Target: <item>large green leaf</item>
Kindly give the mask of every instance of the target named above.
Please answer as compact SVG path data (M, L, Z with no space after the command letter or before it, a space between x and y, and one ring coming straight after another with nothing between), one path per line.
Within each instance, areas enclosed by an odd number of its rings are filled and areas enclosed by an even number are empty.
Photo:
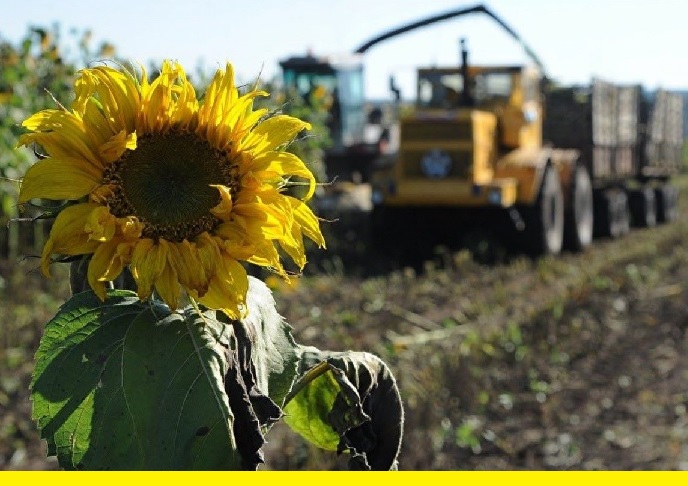
M104 303L90 291L79 293L64 305L47 326L38 351L32 389L34 416L52 454L56 456L65 469L254 469L261 463L265 431L283 415L279 406L286 406L288 424L308 439L325 449L351 452L350 468L387 469L395 467L401 439L403 413L396 383L383 361L367 353L331 353L295 344L289 326L277 312L272 294L263 282L250 277L247 299L248 318L231 322L209 310L200 315L192 307L173 313L156 301L141 303L133 292L125 290L110 291ZM72 265L72 289L84 288L84 261Z
M237 334L241 341L242 330L247 334L245 341L250 343L250 347L247 351L255 372L255 381L258 388L280 406L291 389L297 375L297 370L299 359L299 347L295 342L291 333L291 328L282 316L278 314L273 296L269 288L262 281L249 276L249 290L247 296L248 315L242 322L243 326L237 329Z
M287 399L285 407L285 421L292 429L319 447L340 452L347 451L352 454L349 464L350 469L383 470L396 468L403 432L403 411L401 399L395 379L384 362L372 354L352 351L338 353L322 351L312 347L300 347L300 379L295 385Z
M340 440L340 435L326 419L334 407L335 401L341 388L328 364L322 363L307 372L296 387L294 396L286 405L285 410L286 414L285 421L291 428L311 443L325 450L337 451ZM354 416L349 414L352 420L350 427L354 427L368 420L368 416L358 413ZM361 411L357 408L356 413Z
M232 326L214 319L211 312L203 318L190 309L182 314L169 312L166 306L141 302L129 291L111 291L106 301L102 304L91 291L78 294L65 304L47 326L36 356L37 361L32 384L33 413L51 454L56 454L61 466L70 469L237 469L242 467L242 457L238 452L233 430L234 418L224 391L224 379L229 367L228 351Z

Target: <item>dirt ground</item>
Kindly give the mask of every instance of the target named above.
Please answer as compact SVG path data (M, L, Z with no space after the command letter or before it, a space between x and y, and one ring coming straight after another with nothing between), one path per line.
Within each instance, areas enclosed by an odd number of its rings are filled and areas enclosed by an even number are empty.
M438 252L418 270L403 268L373 277L350 277L356 258L329 267L329 275L314 276L295 289L277 292L278 306L295 328L296 340L328 349L356 349L376 352L390 364L399 382L406 409L405 439L400 460L402 469L481 469L688 470L688 227L684 205L679 222L650 229L636 229L620 240L598 240L587 252L537 260L516 256L497 264L481 265L464 252ZM294 446L294 438L278 436L271 463L273 467L337 468L342 464L303 446ZM284 459L285 442L293 456Z

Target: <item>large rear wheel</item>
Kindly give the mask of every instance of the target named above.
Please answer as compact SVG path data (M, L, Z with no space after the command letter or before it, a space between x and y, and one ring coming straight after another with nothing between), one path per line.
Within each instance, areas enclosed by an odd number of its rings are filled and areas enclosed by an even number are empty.
M525 229L528 249L535 254L558 254L562 249L564 233L564 198L559 175L553 167L549 166L545 170L539 194L535 204L525 211Z
M643 188L630 192L630 203L631 213L634 225L640 227L652 227L656 225L657 221L657 209L654 189L650 187L643 187Z
M566 247L575 251L580 251L586 248L592 243L593 235L593 191L590 176L587 170L584 166L580 165L575 168L573 176L569 205L565 215L564 240Z
M629 201L625 190L621 188L609 188L602 190L596 191L594 200L595 212L595 234L603 237L618 238L628 233L630 228L630 220Z
M655 193L657 216L657 223L663 223L672 222L678 218L678 191L676 187L672 186L668 183L665 183L655 189Z

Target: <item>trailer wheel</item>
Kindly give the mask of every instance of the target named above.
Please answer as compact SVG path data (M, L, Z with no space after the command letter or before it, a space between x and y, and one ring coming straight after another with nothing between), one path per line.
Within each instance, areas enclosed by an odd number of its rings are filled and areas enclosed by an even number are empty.
M677 188L667 183L655 189L655 194L657 214L657 223L663 223L672 222L678 218L678 192Z
M618 238L628 233L630 229L630 213L628 196L623 189L615 188L596 191L594 204L595 208L595 234L603 237Z
M620 189L616 198L615 215L616 226L615 230L618 237L626 235L630 232L630 227L631 219L628 195L626 191Z
M577 166L573 175L572 188L570 194L570 204L565 216L564 239L566 247L574 251L580 251L586 248L591 244L593 237L593 193L591 179L587 170L583 165Z
M657 221L657 209L655 195L655 191L650 187L643 187L643 188L630 192L630 203L631 213L634 225L640 227L652 227L656 225Z
M525 212L526 220L525 232L529 249L536 254L558 254L561 250L563 244L564 228L564 201L562 188L558 173L554 168L548 166L545 171L537 201Z

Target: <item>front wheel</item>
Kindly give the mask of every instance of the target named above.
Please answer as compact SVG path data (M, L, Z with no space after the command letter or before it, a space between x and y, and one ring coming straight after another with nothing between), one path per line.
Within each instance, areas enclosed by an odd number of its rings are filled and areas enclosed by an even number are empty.
M525 231L529 250L536 254L557 254L562 250L564 233L564 200L562 188L558 173L553 167L548 166L545 171L537 200L534 205L526 210L524 215L526 224Z
M592 243L593 237L593 224L594 220L593 201L593 191L590 176L587 170L584 166L579 165L575 169L573 176L569 205L565 219L565 243L568 248L574 251L580 251L585 249Z

